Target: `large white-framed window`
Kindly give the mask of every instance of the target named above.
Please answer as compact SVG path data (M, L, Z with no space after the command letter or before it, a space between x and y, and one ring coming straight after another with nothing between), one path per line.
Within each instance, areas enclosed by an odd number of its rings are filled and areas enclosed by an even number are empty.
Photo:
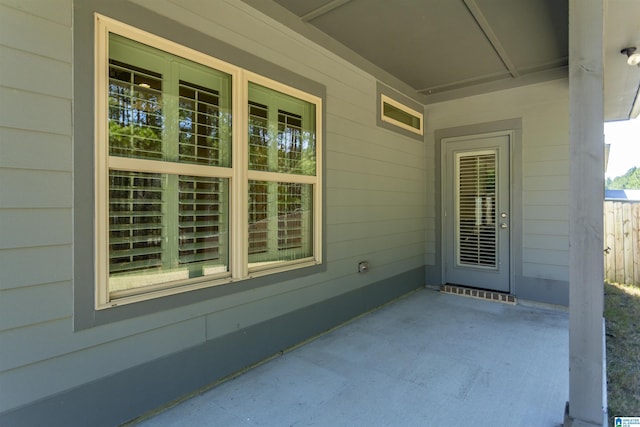
M95 24L95 116L96 308L100 309L321 263L322 246L321 129L322 99L96 13Z

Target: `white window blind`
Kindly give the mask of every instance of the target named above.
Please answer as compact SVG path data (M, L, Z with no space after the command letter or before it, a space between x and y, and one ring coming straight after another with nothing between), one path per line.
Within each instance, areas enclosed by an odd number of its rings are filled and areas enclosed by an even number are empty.
M109 227L109 265L111 274L117 274L161 267L163 261L162 252L162 244L164 240L163 219L163 180L160 174L149 174L111 170L110 174Z
M457 161L458 191L457 199L458 203L457 225L458 229L458 265L464 265L491 267L497 267L497 232L495 216L496 212L495 202L497 197L496 176L497 156L495 152L479 153L458 154Z
M214 266L218 267L218 272L223 271L228 262L227 257L228 220L227 203L227 181L215 178L180 175L179 180L179 264L196 264L204 262L209 263L202 272L192 271L191 275L207 275L207 269L215 271Z
M321 202L320 151L321 99L97 14L96 86L105 90L96 92L96 196L97 234L96 307L100 309L184 291L246 279L256 275L321 263Z

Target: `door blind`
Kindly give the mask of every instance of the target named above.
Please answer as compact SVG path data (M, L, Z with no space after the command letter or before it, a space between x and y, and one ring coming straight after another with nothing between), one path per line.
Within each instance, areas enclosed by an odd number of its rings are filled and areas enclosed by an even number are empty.
M487 267L497 267L497 248L496 205L497 190L496 185L496 169L497 157L496 152L479 154L459 154L457 160L458 189L457 200L457 223L458 237L457 260L459 265Z

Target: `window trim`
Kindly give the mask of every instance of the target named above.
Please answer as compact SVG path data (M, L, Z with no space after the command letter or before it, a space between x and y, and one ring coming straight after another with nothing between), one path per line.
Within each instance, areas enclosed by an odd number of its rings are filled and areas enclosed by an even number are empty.
M381 93L380 96L380 120L421 136L424 136L424 114L386 95ZM419 127L417 128L406 124L384 114L385 107L384 109L385 103L400 110L405 113L418 119L419 123Z
M215 286L322 264L323 252L323 167L322 163L323 141L323 98L250 71L100 14L94 13L94 99L95 105L94 148L95 232L94 247L94 291L95 309L99 310ZM232 117L237 118L232 125L232 163L230 168L177 163L161 173L184 173L184 168L189 168L189 174L229 179L229 264L227 273L174 282L163 283L146 292L142 292L114 300L110 298L108 288L108 194L109 188L108 179L109 169L122 165L128 170L157 173L156 161L150 160L110 157L108 149L108 60L109 33L114 33L135 41L231 75L232 81ZM316 175L310 176L248 170L248 82L252 82L315 104L316 160ZM248 182L253 179L310 184L313 189L313 257L289 261L277 261L268 265L249 268L247 251L248 233Z

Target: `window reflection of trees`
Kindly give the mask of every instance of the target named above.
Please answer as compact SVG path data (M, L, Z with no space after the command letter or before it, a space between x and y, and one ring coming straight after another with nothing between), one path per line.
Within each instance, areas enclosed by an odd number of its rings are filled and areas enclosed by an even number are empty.
M138 271L166 270L187 264L197 277L203 274L199 265L226 264L228 215L226 204L228 181L215 178L166 174L153 174L110 170L109 186L109 231L110 275L128 274ZM115 156L222 166L229 166L230 142L230 113L221 110L218 91L181 80L175 87L163 87L163 75L133 65L110 60L108 92L109 100L109 154ZM177 109L162 105L178 92ZM177 130L178 141L168 141L167 127ZM168 223L177 224L177 233L167 230Z
M162 140L163 124L162 97L162 76L152 71L111 60L109 70L109 139L110 155L141 158L162 158Z
M312 189L307 185L294 183L249 181L249 252L255 262L293 259L311 256L311 197ZM305 129L305 120L313 127L314 113L307 117L253 101L249 101L249 166L251 170L304 175L315 175L315 134L313 130Z
M249 104L249 164L251 170L265 171L269 170L269 152L270 138L268 126L268 106L250 101Z
M181 80L179 88L179 158L182 162L221 166L228 166L223 158L220 145L220 128L221 114L219 106L219 92L214 90Z

